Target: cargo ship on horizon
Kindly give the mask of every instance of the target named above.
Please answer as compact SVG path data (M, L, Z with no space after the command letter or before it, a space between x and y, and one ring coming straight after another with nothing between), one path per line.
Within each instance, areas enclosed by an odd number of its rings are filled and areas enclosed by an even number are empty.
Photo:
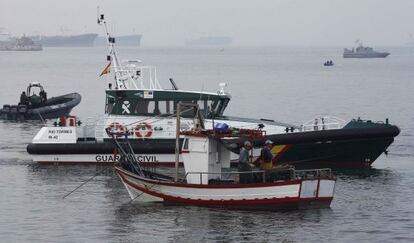
M95 39L99 36L95 33L85 33L87 34L73 35L67 35L45 36L32 36L31 38L36 42L46 47L92 47L94 44Z
M20 38L12 37L5 41L0 40L0 51L42 51L43 49L41 44L33 42L33 40L25 36L23 36Z

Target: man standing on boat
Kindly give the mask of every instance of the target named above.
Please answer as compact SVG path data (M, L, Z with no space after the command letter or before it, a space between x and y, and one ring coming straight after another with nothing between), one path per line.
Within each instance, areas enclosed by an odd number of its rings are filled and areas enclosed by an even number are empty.
M41 98L41 102L46 102L47 98L47 93L43 90L42 89L39 93L39 95Z
M19 106L20 104L23 105L28 105L29 101L29 98L27 96L25 91L23 91L20 97L20 101Z
M252 146L250 142L249 141L245 141L243 146L240 151L239 157L238 170L240 172L249 172L253 171L249 163L251 161L249 160L250 156L249 153L252 148ZM241 185L242 184L244 184L251 183L253 178L251 173L240 173L239 176Z
M267 140L265 143L265 144L261 151L260 158L261 162L260 164L260 168L263 170L268 170L272 169L273 165L272 163L273 157L271 150L273 146L273 142L271 140Z

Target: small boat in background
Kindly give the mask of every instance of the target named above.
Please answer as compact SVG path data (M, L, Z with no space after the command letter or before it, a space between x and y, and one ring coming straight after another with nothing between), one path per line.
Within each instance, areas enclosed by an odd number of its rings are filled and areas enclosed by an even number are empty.
M0 41L0 51L42 51L43 49L42 45L38 43L35 43L31 38L24 36L20 38L11 38L6 41Z
M363 46L362 42L361 42L358 40L355 42L358 43L358 47L350 49L345 48L343 54L343 58L384 58L391 54L387 52L380 52L374 51L372 47L367 47Z
M39 120L57 118L61 116L68 116L71 110L81 102L81 96L77 93L72 93L47 99L47 94L41 84L37 82L34 82L29 84L27 91L23 91L21 95L19 105L13 105L5 104L1 110L0 108L0 119L9 120ZM39 91L37 95L35 89Z
M327 66L334 66L334 64L332 60L328 60L322 65Z

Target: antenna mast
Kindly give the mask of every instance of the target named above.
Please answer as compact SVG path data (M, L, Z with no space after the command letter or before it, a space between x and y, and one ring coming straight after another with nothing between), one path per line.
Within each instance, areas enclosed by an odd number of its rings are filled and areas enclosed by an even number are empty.
M106 39L109 51L109 55L107 57L107 61L110 61L110 65L113 65L115 84L116 84L115 89L120 90L124 89L128 89L131 87L138 89L137 82L140 82L140 89L146 89L144 82L149 84L146 88L153 89L161 89L161 85L159 83L157 79L156 68L152 66L138 66L137 64L141 62L136 60L124 60L121 62L118 56L118 54L115 48L115 37L110 35L108 25L104 17L104 14L101 14L98 5L97 12L97 22L99 25L103 25L105 29Z
M103 25L105 29L106 39L109 51L109 56L107 57L107 61L110 61L113 66L114 72L114 76L116 87L114 88L118 89L123 88L127 88L125 82L121 82L118 76L118 71L121 67L121 66L115 47L115 37L111 37L111 36L108 29L107 23L104 17L104 14L101 14L98 5L97 10L97 22L99 25Z

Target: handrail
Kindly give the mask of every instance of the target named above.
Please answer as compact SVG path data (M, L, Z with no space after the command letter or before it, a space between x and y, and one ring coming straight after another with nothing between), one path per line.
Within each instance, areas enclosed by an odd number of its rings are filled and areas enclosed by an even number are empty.
M259 170L257 171L241 171L221 172L187 172L184 177L184 181L186 179L188 175L193 174L199 174L200 176L200 184L202 184L202 175L215 174L221 174L219 175L225 174L229 174L229 175L233 174L237 175L238 174L263 174L263 184L265 181L265 175L266 171L264 170Z
M299 179L311 179L321 177L333 177L331 168L312 169L304 170L296 170L293 168L285 168L287 169L283 169L279 170L279 172L288 171L292 172L293 177L289 179L292 179L290 180ZM218 172L187 172L184 176L184 180L186 179L188 175L193 174L199 174L200 176L200 184L202 184L202 176L204 175L215 174L224 175L222 174L229 175L250 174L263 174L263 183L267 182L266 181L266 173L270 173L265 170L258 170L256 171L236 171L222 172L224 171Z
M333 116L318 116L313 119L306 122L302 125L301 126L301 130L304 131L315 131L322 130L339 129L343 127L346 122L346 121L340 118Z

